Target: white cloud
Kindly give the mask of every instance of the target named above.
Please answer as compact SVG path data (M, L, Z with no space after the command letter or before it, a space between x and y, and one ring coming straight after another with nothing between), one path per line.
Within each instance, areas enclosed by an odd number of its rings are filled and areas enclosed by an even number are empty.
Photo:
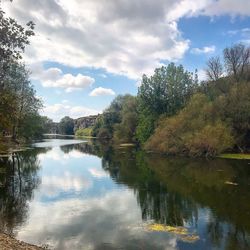
M250 1L248 0L217 0L219 1L213 0L214 1L209 1L210 3L205 9L203 15L214 16L227 15L234 16L249 16L250 14Z
M82 249L82 247L89 250L98 249L103 249L109 245L113 250L122 247L127 248L132 245L128 243L128 239L133 239L133 243L139 243L138 245L142 242L151 249L165 249L172 250L177 249L178 236L174 234L156 234L148 231L141 219L141 211L138 205L133 191L127 189L119 190L117 191L111 191L101 196L86 197L85 195L71 197L67 199L57 199L52 202L44 202L37 200L33 200L29 205L29 215L26 222L22 226L17 235L17 239L36 244L41 243L47 244L54 249ZM42 195L47 196L47 190L41 187Z
M50 68L46 70L44 70L41 64L34 64L30 66L32 74L32 78L41 81L42 85L45 87L61 88L65 89L66 92L70 92L76 90L83 89L92 85L95 81L93 78L80 74L78 74L75 76L71 74L63 74L62 70L58 68Z
M214 53L216 49L217 48L213 45L211 46L206 46L202 48L193 48L191 51L191 53L196 54L207 54Z
M75 119L76 118L92 115L95 115L102 112L94 109L92 109L82 106L73 106L68 104L62 103L58 103L56 104L50 105L46 105L42 112L42 114L47 116L55 121L58 121L65 116L70 116L70 117Z
M109 177L109 175L103 170L101 169L92 168L88 169L88 170L93 177L98 178L102 178Z
M107 70L107 72L125 75L136 79L143 73L151 73L156 66L160 66L162 60L179 60L189 48L189 41L183 38L177 27L175 20L167 20L167 15L175 5L176 0L159 0L156 2L146 0L131 1L111 0L107 2L102 0L95 1L91 0L85 0L81 1L73 0L69 2L68 0L38 0L34 1L26 0L20 0L12 4L5 3L5 8L10 15L15 17L24 23L31 19L36 23L36 36L31 39L31 44L26 51L26 58L29 62L46 61L57 62L68 66L79 67L89 67L102 68Z
M121 74L137 80L144 73L151 74L154 68L161 65L164 60L176 61L182 58L190 45L190 41L184 38L178 28L179 18L203 15L212 17L220 15L237 15L250 16L250 0L202 0L198 1L190 0L139 0L135 1L113 0L106 1L102 0L74 0L70 1L66 0L19 0L12 4L4 1L4 9L12 16L24 23L32 19L36 24L36 36L32 38L31 44L26 51L26 59L31 62L44 61L51 61L74 67L91 67L104 69L110 73ZM61 81L66 82L66 78Z
M104 96L111 95L115 95L115 93L112 89L100 87L97 87L99 88L95 88L94 91L93 89L89 95L93 97L96 96Z

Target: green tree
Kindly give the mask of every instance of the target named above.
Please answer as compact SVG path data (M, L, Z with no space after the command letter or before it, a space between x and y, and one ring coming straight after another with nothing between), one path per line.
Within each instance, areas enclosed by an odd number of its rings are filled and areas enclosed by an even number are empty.
M197 157L202 156L212 157L224 151L232 146L234 141L232 136L230 127L226 123L222 121L213 104L204 94L195 94L190 100L186 107L176 115L171 117L162 119L154 134L151 136L146 145L147 149L163 153L188 155Z
M169 116L173 115L185 105L197 86L198 81L197 74L193 75L192 73L185 70L182 65L177 66L173 63L171 63L166 67L164 66L160 68L155 69L154 75L148 77L144 74L142 78L142 83L138 90L139 114L139 123L137 131L137 137L141 142L145 142L149 137L152 133L155 127L155 123L160 116L161 115Z
M13 61L17 61L22 58L22 53L25 49L25 46L29 44L29 38L34 35L34 26L35 26L33 22L28 22L25 28L19 24L18 24L16 20L10 17L5 17L5 12L0 8L0 90L3 89L6 76L7 76L6 72Z
M122 115L124 111L126 114L125 108L124 106L126 102L132 98L131 95L119 95L114 99L110 105L103 113L98 119L93 129L92 135L95 137L106 138L113 138L114 134L115 125L116 125L122 122Z
M61 133L65 135L74 135L74 120L68 116L64 116L66 117L62 118L59 124L59 128L60 132Z
M135 141L135 135L137 124L138 119L137 108L137 98L133 96L128 95L127 94L125 99L124 97L124 101L122 105L121 114L121 122L115 125L114 128L114 137L115 141L122 142L131 142Z

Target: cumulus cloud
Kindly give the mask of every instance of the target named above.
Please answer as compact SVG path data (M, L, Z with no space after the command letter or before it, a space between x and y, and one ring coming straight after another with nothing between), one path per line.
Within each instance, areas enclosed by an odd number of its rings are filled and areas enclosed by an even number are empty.
M92 115L95 115L102 112L100 111L83 106L73 106L68 104L62 103L58 103L56 104L50 105L46 105L42 112L42 114L47 116L57 122L62 118L65 116L70 116L70 117L75 119L76 118Z
M90 67L106 69L107 72L125 75L136 80L144 73L148 74L152 73L153 69L168 60L175 61L181 59L189 48L190 41L184 38L178 28L178 22L181 18L186 17L203 15L211 17L221 15L237 15L250 16L250 0L202 0L198 1L188 0L139 0L135 1L113 0L106 1L102 0L74 0L70 1L66 0L19 0L12 4L4 1L4 9L12 16L24 23L32 19L36 24L36 36L32 38L31 44L26 51L26 59L31 62L44 61L51 61L74 67Z
M202 48L193 48L191 51L191 53L196 54L207 54L214 53L216 49L217 48L213 45L214 46L206 46Z
M143 73L151 72L156 66L160 66L162 60L177 60L183 57L189 46L189 41L182 38L177 26L176 20L168 20L166 17L169 12L175 5L176 0L159 0L156 2L141 0L135 2L131 1L111 0L107 2L102 0L95 1L89 0L79 1L75 0L71 1L63 0L40 0L34 1L24 0L20 0L12 4L5 5L5 8L10 15L15 17L24 23L28 20L33 20L36 24L36 36L31 39L31 46L26 49L26 60L31 62L44 61L54 61L68 66L79 67L87 66L88 67L103 68L112 73L125 75L132 78L137 78Z
M32 78L35 79L40 80L43 86L46 87L61 88L65 89L66 92L71 92L75 90L83 89L92 85L95 81L93 78L80 74L78 74L75 76L71 74L63 74L62 70L58 68L53 68L53 67L46 70L45 71L41 65L42 64L34 64L30 66L32 74Z
M97 88L94 89L94 91L93 89L89 95L93 97L96 96L100 96L115 95L115 93L112 89L100 87Z
M250 14L250 1L246 0L236 0L238 1L232 0L217 0L219 1L214 0L212 1L207 1L211 3L209 3L204 11L203 15L214 16L226 15L235 16L249 16Z

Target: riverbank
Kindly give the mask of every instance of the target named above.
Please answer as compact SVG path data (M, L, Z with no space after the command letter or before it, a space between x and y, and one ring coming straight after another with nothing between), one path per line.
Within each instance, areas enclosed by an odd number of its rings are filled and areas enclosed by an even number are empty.
M13 142L11 139L11 137L3 137L5 138L0 138L0 157L8 156L12 154L13 153L21 151L28 149L27 148L24 142L21 142L21 141L17 143L18 142Z
M0 242L1 250L41 250L45 248L43 248L33 245L20 241L19 241L12 237L4 233L0 233Z

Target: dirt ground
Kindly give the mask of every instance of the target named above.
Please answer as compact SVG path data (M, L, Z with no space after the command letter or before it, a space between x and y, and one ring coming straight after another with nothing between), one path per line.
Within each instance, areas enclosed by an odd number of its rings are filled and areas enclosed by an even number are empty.
M17 240L3 233L0 233L0 249L3 250L40 250L44 249L37 246L31 245L27 243L20 241Z

